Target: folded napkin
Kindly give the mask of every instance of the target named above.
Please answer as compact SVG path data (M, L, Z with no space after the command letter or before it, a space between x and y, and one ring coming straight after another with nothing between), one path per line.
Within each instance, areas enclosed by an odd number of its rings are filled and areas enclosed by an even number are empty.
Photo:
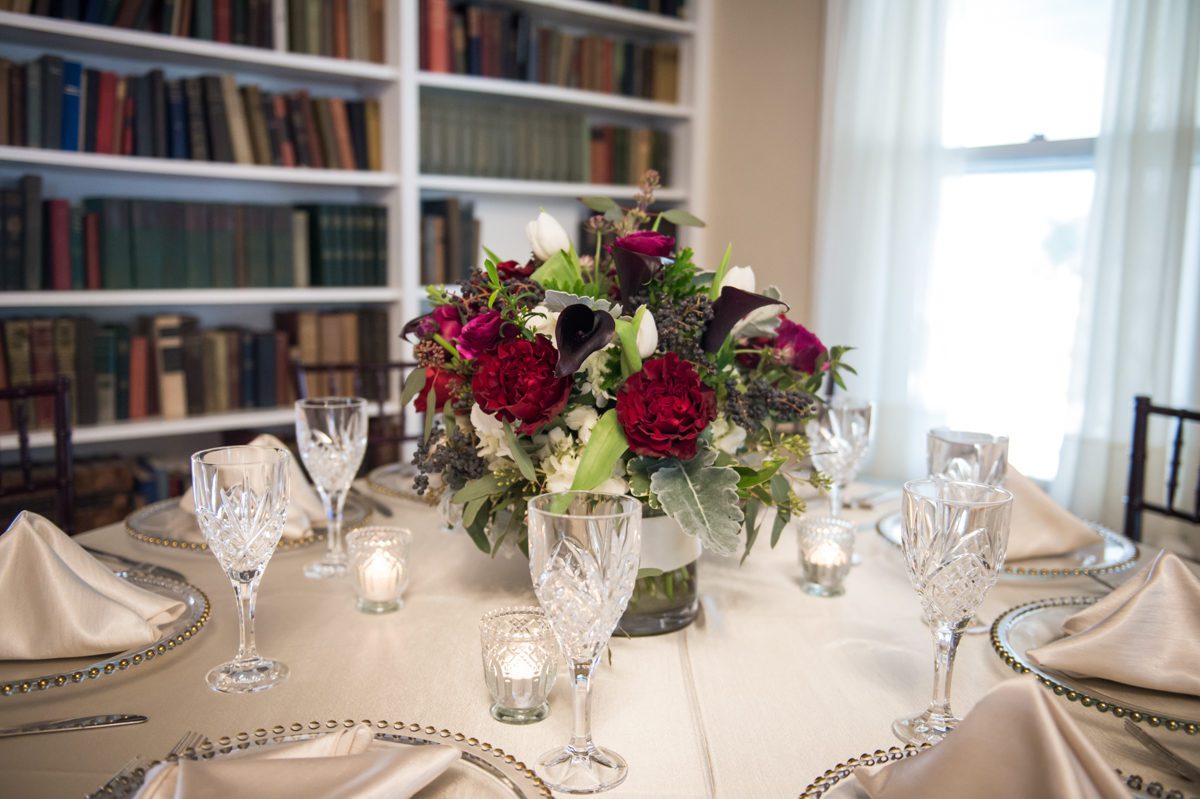
M434 780L459 758L458 750L446 745L402 746L373 743L373 733L367 725L358 726L297 743L259 747L211 760L185 760L157 765L149 771L136 799L190 799L194 797L254 797L258 799L292 799L299 796L318 796L328 799L407 799Z
M1076 676L1098 678L1150 689L1200 696L1200 581L1179 557L1163 550L1152 563L1101 600L1070 616L1063 624L1064 638L1028 651L1028 656L1039 665Z
M1098 533L1055 502L1030 480L1021 474L1009 464L1005 486L1014 496L1006 561L1060 555L1100 541Z
M1019 678L1003 681L982 698L954 731L935 747L914 757L855 772L856 779L872 799L926 799L937 796L983 799L1063 799L1128 799L1129 794L1113 768L1109 766L1053 697L1033 679Z
M144 590L118 577L44 517L23 510L0 538L0 619L0 660L67 658L119 652L152 643L159 638L159 628L177 619L186 609L184 603Z
M307 479L297 458L293 457L289 464L291 495L288 511L288 517L281 536L287 539L297 539L306 536L311 529L313 520L321 520L325 518L324 506L316 491ZM272 447L282 449L288 449L277 437L263 433L250 442L249 446ZM187 540L198 542L205 541L198 524L189 524L180 528L177 533ZM190 486L180 500L180 508L190 515L195 516L194 496Z

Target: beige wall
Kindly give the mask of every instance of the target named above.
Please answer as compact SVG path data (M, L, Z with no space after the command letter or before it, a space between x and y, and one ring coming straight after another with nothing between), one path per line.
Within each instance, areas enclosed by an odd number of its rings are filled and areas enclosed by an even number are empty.
M733 264L754 266L760 285L779 285L796 321L809 321L815 191L817 170L822 52L823 0L713 0L709 109L708 195L705 216L709 226L702 245L704 262L717 262L727 243L733 243Z

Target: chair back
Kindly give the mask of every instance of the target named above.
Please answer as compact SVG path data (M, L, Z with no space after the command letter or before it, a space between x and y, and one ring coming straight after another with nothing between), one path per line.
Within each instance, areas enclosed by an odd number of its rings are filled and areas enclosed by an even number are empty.
M1142 512L1147 511L1200 525L1200 468L1192 485L1193 503L1191 511L1180 505L1180 490L1185 440L1184 430L1187 423L1200 424L1200 412L1154 405L1148 396L1136 396L1125 515L1124 534L1135 542L1142 539ZM1164 488L1164 497L1162 503L1147 501L1145 485L1149 422L1152 416L1160 416L1175 420L1170 453L1169 470Z
M0 498L7 500L28 496L54 489L56 521L69 535L75 532L75 507L72 433L70 399L70 380L62 375L52 381L0 389L0 406L8 406L15 431L17 448L16 481L5 481L5 470L0 470ZM48 477L36 470L31 454L30 435L32 402L40 400L52 404L54 467L53 477Z

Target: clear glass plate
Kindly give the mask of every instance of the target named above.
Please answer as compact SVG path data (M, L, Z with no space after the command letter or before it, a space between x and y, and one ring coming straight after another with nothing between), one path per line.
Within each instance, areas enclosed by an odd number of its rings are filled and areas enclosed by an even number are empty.
M1032 558L1005 564L1001 578L1012 580L1036 580L1077 577L1091 574L1099 575L1121 571L1133 567L1139 556L1139 550L1136 544L1127 538L1096 523L1087 522L1097 535L1096 542L1063 555L1043 558ZM897 547L901 546L902 526L901 514L897 511L884 516L876 523L876 530L887 541Z
M369 473L367 479L368 485L373 491L389 497L403 499L430 505L436 504L432 494L424 496L417 494L413 486L413 480L417 473L416 467L411 464L398 462L378 467Z
M0 696L10 696L35 692L57 687L89 684L97 678L117 673L156 660L182 645L198 633L209 618L209 603L205 594L195 586L160 576L134 571L116 571L118 576L143 589L183 602L187 608L179 618L160 629L160 637L150 644L99 659L95 656L76 658L32 661L0 661ZM36 670L38 675L30 676Z
M1080 704L1168 731L1200 732L1200 697L1151 690L1109 681L1074 677L1036 665L1027 656L1027 651L1063 638L1062 625L1066 618L1096 601L1098 597L1066 597L1039 600L1012 608L998 618L992 627L992 644L998 655L1016 671L1033 673L1057 695ZM1153 655L1147 652L1147 663L1151 662Z
M364 721L375 728L375 741L397 746L449 745L459 750L460 758L445 772L418 793L424 799L552 799L552 794L530 767L514 756L486 742L444 729L413 723L378 721ZM314 721L239 733L207 742L195 749L186 749L180 757L194 759L207 759L257 747L268 747L312 738L360 722L331 720L323 723ZM142 768L119 775L89 796L94 797L129 797L134 795L143 783L146 771L162 760L157 760Z
M195 516L181 510L177 496L151 504L136 511L126 519L126 532L135 539L144 543L187 551L206 552L208 548L199 529ZM370 508L363 502L351 495L347 497L344 507L344 531L364 525L371 513ZM306 547L325 540L325 519L318 519L308 535L295 539L281 538L277 546L282 550Z

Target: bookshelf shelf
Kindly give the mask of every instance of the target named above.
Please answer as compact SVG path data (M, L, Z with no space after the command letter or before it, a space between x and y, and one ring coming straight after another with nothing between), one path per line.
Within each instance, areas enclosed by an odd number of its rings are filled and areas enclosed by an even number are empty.
M639 116L675 120L689 120L692 116L692 109L688 106L645 99L522 81L422 71L417 82L424 88L492 96L501 96L534 100L587 109L610 111Z
M583 0L504 0L504 5L535 10L563 19L597 22L613 28L660 32L684 36L694 35L696 28L690 20Z
M280 427L294 423L294 410L289 407L238 410L233 412L169 419L155 417L76 427L73 432L73 443L78 444L101 443L241 429L253 429L265 427ZM30 434L30 447L45 447L54 444L52 431L37 431ZM0 449L10 450L18 446L15 433L0 435Z
M231 180L264 183L361 188L391 188L399 183L395 173L250 165L218 162L112 155L9 146L0 146L0 163L25 165L43 170L76 170L148 177L153 176L169 178L197 178L215 180Z
M124 58L132 56L167 60L171 63L240 71L249 71L328 83L362 82L387 84L397 80L397 71L392 65L339 59L202 40L11 12L0 12L0 41L28 46L60 48L72 52Z
M418 186L422 191L454 193L472 195L492 195L577 198L584 196L601 196L624 199L632 198L637 190L636 186L581 183L538 181L435 175L422 175L418 180ZM658 200L669 202L676 202L686 200L687 192L681 189L666 188L655 193Z
M398 289L390 287L318 287L304 288L203 289L64 291L40 291L0 292L0 309L139 306L187 306L348 304L393 303L400 297Z

